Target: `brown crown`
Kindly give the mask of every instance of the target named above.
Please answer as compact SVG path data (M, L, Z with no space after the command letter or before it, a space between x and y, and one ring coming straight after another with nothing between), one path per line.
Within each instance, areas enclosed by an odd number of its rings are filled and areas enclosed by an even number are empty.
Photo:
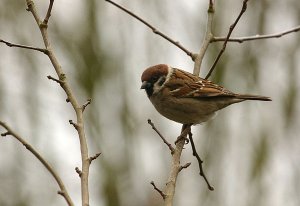
M168 73L168 65L164 64L157 64L159 65L152 66L146 69L143 73L141 77L141 81L143 82L145 81L149 81L152 77L156 76L158 77L163 75L167 75Z

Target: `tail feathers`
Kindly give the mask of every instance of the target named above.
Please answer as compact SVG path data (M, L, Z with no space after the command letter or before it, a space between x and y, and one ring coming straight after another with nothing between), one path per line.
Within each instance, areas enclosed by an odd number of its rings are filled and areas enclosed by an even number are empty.
M256 95L250 95L247 94L243 95L237 95L237 98L245 100L252 100L267 101L271 101L273 100L269 97L262 96Z

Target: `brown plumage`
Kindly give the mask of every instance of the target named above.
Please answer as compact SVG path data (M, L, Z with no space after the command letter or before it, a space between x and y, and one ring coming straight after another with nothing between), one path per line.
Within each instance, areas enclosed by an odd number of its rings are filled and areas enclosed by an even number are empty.
M217 111L232 104L248 100L272 101L269 97L261 96L257 95L239 94L234 93L210 81L203 79L188 72L168 66L164 64L160 64L155 66L150 67L144 71L141 77L142 83L142 89L145 89L150 100L159 113L171 120L181 123L190 124L196 124L204 122L213 117Z

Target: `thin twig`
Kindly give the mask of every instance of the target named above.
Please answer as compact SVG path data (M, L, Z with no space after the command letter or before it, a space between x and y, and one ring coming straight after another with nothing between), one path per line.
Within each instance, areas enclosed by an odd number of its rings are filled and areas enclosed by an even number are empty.
M117 7L133 17L141 22L152 30L152 32L162 37L179 48L183 51L194 60L195 59L195 55L190 51L180 44L180 42L174 40L167 35L163 33L156 28L152 25L137 15L133 13L133 12L118 4L113 1L109 0L104 0L106 1Z
M158 188L156 186L154 182L155 181L151 181L150 183L154 188L162 197L165 201L166 195L162 192L164 191L162 191Z
M2 135L3 137L8 135L12 135L8 132L3 132L5 133L1 133L1 137ZM0 124L1 126L1 121ZM4 123L3 122L3 124L4 124Z
M47 55L49 58L55 70L57 75L62 82L60 85L65 92L68 100L71 104L76 114L76 125L73 121L69 121L77 130L80 143L81 159L82 166L81 171L81 188L82 206L89 206L89 188L88 184L89 172L90 163L89 158L87 142L84 129L83 112L80 105L77 100L74 93L68 83L66 76L53 51L48 34L47 18L49 19L53 5L49 5L48 9L49 13L48 16L46 13L46 22L42 22L40 17L35 7L33 0L26 0L27 10L31 12L40 30L43 40L45 47L48 51ZM50 1L50 4L53 4L53 1Z
M172 155L174 152L174 148L172 146L164 137L158 130L149 118L148 120L148 124L151 125L152 129L160 136L163 141L168 147L171 152Z
M93 156L89 157L90 164L91 162L92 164L92 161L97 159L101 154L102 153L97 153Z
M246 10L247 8L247 4L248 0L244 0L243 3L242 8L239 14L234 23L230 26L229 31L223 44L223 46L214 62L208 73L205 78L206 79L208 79L212 73L216 66L220 58L224 52L225 51L228 40L230 37L235 27L243 14Z
M209 190L213 191L214 189L210 184L204 172L202 164L203 164L203 162L197 152L195 146L192 136L192 134L190 131L189 136L190 142L192 147L193 155L194 156L195 156L198 162L199 167L200 171L199 173L204 179L207 185Z
M43 24L47 25L50 17L51 16L51 12L53 7L54 0L50 0L50 1L46 15L43 21Z
M74 204L71 199L65 187L63 182L60 177L57 173L43 157L28 143L19 135L15 132L5 123L1 121L0 120L0 125L8 131L6 132L1 134L1 136L5 136L10 135L20 142L20 143L24 145L26 149L30 151L43 165L49 172L55 180L57 183L60 189L59 194L61 194L64 198L69 206L73 206Z
M258 40L267 39L275 38L279 38L291 33L300 31L300 26L299 26L292 28L288 30L277 33L271 34L259 35L243 37L230 38L229 37L228 42L235 42L242 43L246 41ZM213 37L211 40L211 42L215 42L224 41L226 40L226 37Z
M59 84L63 84L63 81L60 80L53 77L49 75L47 77L48 79L53 81Z
M82 112L84 112L86 108L90 103L91 105L91 101L93 100L89 99L86 101L87 102L83 104L82 107Z
M194 75L199 76L200 74L200 72L202 61L210 43L212 38L213 38L212 30L212 26L214 14L215 8L214 10L214 5L212 0L210 0L209 3L207 22L206 26L206 30L204 38L204 40L202 43L200 50L195 59L194 68L194 72L193 70Z
M184 169L188 168L191 164L190 162L187 163L185 165L181 166L180 165L179 172L183 169Z
M24 45L12 43L4 40L0 39L0 42L5 44L9 47L14 47L26 49L38 51L43 53L46 54L48 53L47 49L43 49L41 48L35 47Z
M75 167L75 170L76 172L79 176L80 178L82 175L82 171L77 167Z
M75 129L78 130L78 126L79 127L77 123L76 124L73 120L69 120L69 123L74 126Z

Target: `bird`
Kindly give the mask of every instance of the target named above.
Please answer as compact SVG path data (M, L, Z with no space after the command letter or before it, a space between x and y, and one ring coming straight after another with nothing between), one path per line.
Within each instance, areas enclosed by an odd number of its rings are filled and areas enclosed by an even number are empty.
M194 125L203 123L213 118L216 114L216 112L230 105L248 100L272 101L270 97L257 95L241 94L234 93L219 85L183 70L176 68L174 68L166 64L158 64L145 69L141 76L142 83L141 88L145 90L148 97L155 108L160 114L170 120L183 124Z

